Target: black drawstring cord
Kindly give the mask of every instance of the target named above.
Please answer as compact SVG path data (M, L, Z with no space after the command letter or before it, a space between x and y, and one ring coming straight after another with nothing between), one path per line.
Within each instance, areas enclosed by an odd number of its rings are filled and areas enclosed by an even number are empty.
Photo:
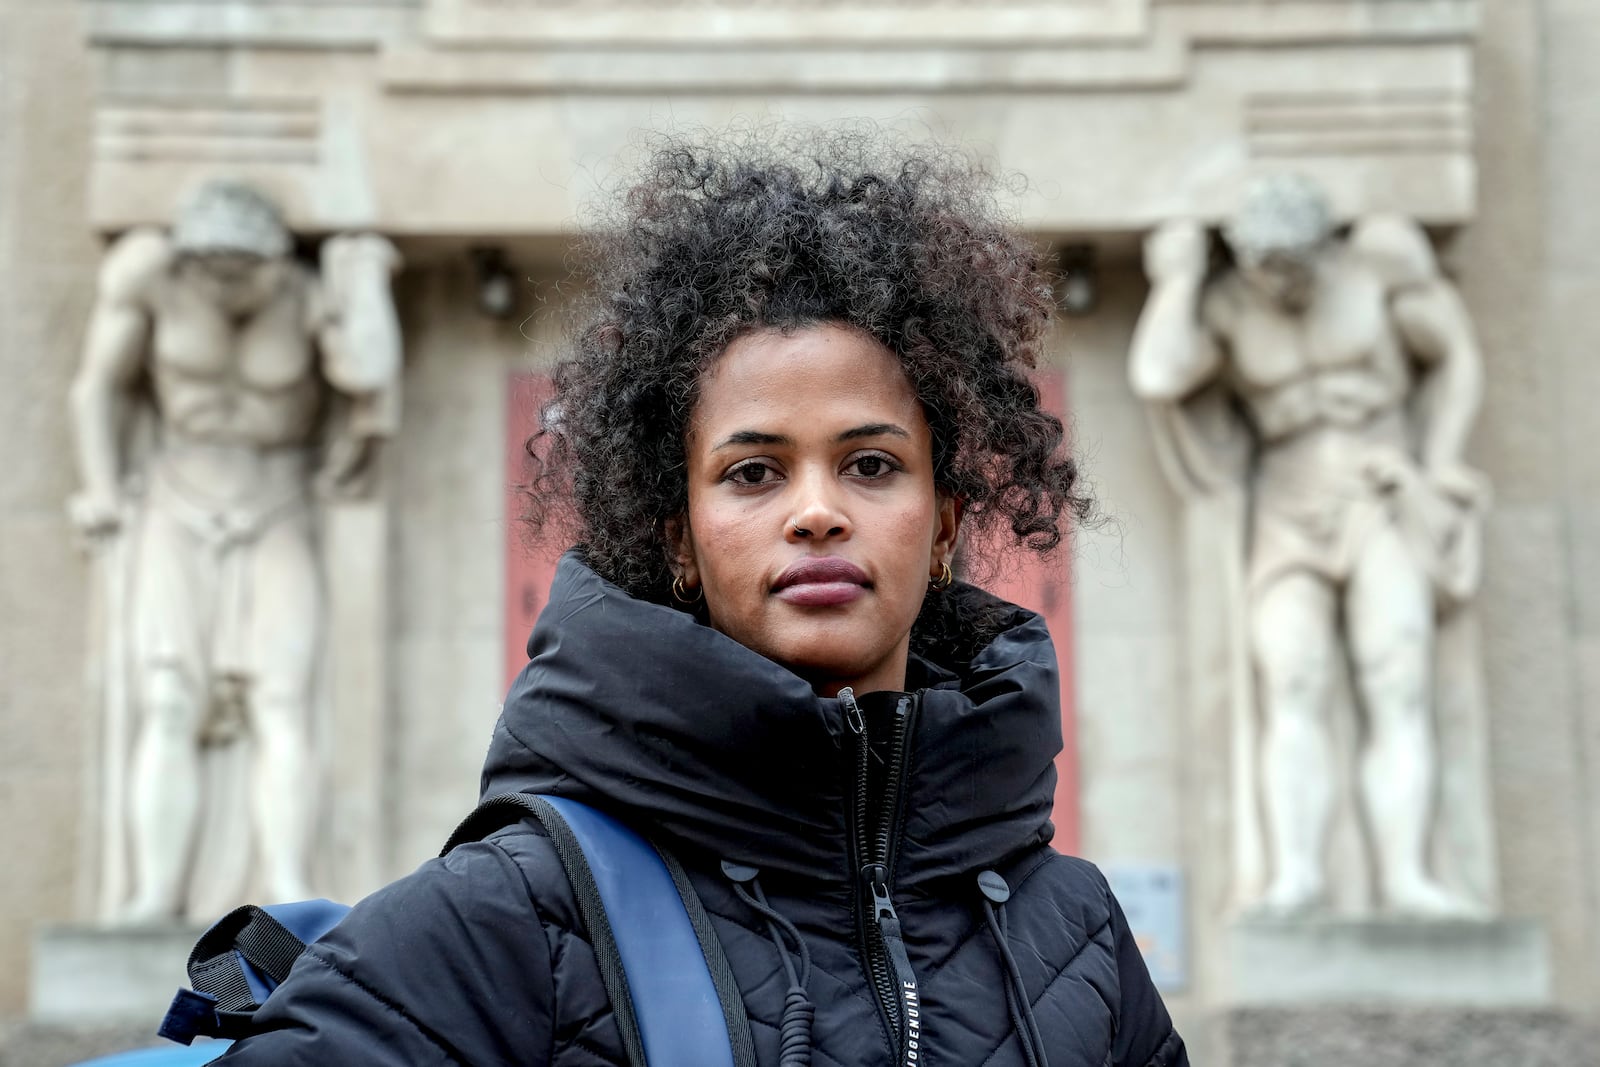
M994 871L980 872L977 880L982 896L980 901L985 913L986 925L1002 959L1009 980L1005 989L1008 1009L1029 1067L1048 1067L1047 1053L1023 983L1018 966L1008 944L1003 906L1009 900L1010 890L1003 878Z
M759 883L757 869L723 860L721 866L737 897L766 920L769 935L777 949L789 983L781 1019L779 1067L811 1067L811 1032L815 1009L806 992L811 970L811 960L808 947L794 924L769 904ZM801 967L797 974L784 934L793 942L801 958Z

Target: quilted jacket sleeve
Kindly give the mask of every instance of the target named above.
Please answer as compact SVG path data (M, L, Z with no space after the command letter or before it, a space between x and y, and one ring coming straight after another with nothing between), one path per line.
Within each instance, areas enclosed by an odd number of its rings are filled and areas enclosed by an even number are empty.
M1115 1067L1190 1067L1184 1043L1174 1027L1159 993L1156 989L1119 903L1107 886L1111 915L1110 921L1120 987L1120 1011L1112 1052Z
M263 1031L239 1042L218 1062L229 1067L444 1067L450 1065L539 1067L550 1062L553 995L549 944L522 874L510 856L492 841L462 846L362 901L332 932L301 955L288 978L256 1016Z

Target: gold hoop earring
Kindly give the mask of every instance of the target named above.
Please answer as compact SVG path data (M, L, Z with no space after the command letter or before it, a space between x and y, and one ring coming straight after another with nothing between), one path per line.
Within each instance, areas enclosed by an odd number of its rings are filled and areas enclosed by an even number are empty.
M936 578L930 580L930 588L936 591L943 591L949 588L954 582L954 576L949 563L945 561L942 565L941 574Z
M693 597L687 596L687 589L681 575L675 576L671 584L671 592L674 599L679 603L690 606L697 604L703 597L703 591L697 586Z

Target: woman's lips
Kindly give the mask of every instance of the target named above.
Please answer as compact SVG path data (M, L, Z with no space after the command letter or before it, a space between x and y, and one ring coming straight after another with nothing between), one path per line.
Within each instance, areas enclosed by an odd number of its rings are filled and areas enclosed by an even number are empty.
M791 585L775 592L778 598L788 603L799 606L836 606L846 604L864 595L866 591L862 585L846 582L823 582Z
M870 583L864 571L848 561L838 557L806 557L785 568L773 585L773 594L788 603L799 606L836 606L848 603L864 595Z

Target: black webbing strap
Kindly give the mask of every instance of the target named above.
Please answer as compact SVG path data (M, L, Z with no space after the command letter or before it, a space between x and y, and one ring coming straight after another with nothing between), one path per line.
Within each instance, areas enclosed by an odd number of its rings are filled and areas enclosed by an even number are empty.
M517 824L531 815L542 822L542 815L526 802L532 799L531 795L518 793L497 795L482 802L459 824L439 853L442 858L462 844L480 841L500 829Z
M216 999L218 1012L248 1012L260 1007L241 967L240 957L276 985L286 978L295 961L306 947L302 941L261 908L252 905L235 909L207 931L197 943L189 958L188 971L194 990Z
M706 911L682 866L673 854L657 846L657 851L666 867L681 898L706 960L709 972L726 1020L735 1067L757 1067L751 1028L742 998L731 968Z

